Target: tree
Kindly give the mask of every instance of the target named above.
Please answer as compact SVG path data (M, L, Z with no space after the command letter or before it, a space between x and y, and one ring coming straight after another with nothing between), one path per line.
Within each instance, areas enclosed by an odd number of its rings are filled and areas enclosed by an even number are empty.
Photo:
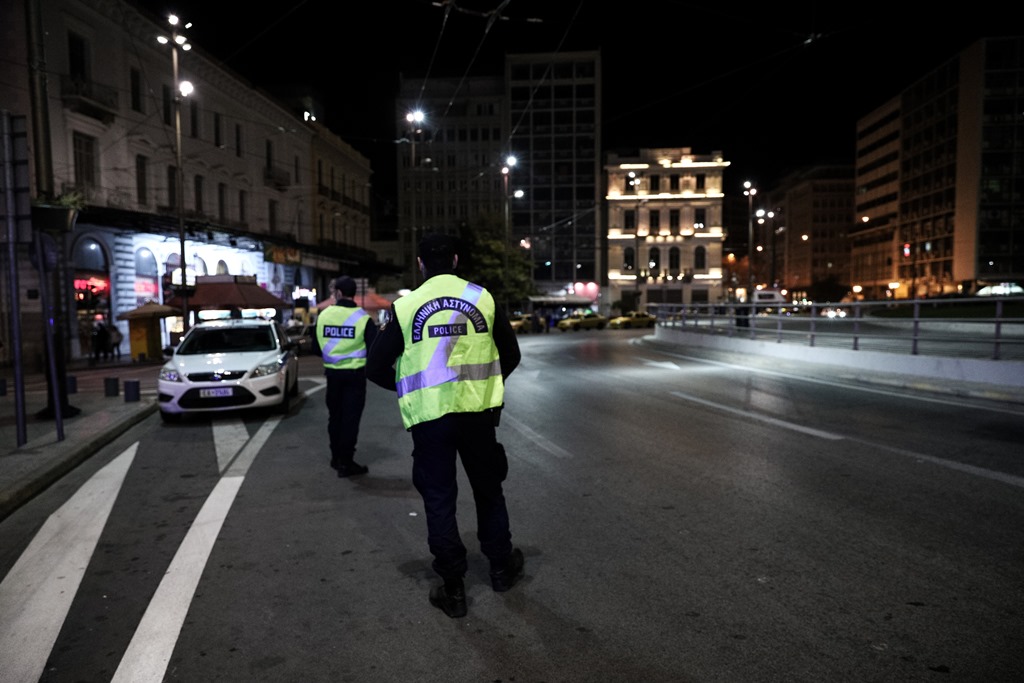
M459 237L462 245L457 272L461 277L481 285L490 291L497 305L509 313L526 305L530 296L538 293L532 282L532 265L525 250L507 242L504 224L497 216L487 216L474 224L461 224L459 231Z

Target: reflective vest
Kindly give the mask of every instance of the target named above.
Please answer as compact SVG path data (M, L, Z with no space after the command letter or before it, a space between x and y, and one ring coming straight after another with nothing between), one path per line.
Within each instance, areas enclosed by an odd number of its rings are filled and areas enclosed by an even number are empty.
M356 369L365 367L367 353L364 334L369 317L367 312L361 308L331 305L318 314L316 332L321 351L324 367L334 369Z
M404 350L396 364L396 381L399 406L405 428L453 413L483 411L502 406L504 389L498 351L492 335L496 306L491 294L481 287L451 274L433 276L419 288L395 301L394 308L404 339Z

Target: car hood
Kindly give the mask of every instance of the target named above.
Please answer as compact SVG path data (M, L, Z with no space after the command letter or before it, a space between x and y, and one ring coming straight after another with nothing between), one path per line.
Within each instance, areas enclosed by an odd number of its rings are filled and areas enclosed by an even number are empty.
M279 351L260 351L226 354L218 353L190 355L174 355L167 364L174 367L182 374L187 374L201 372L229 371L245 372L259 365L277 362L281 355Z

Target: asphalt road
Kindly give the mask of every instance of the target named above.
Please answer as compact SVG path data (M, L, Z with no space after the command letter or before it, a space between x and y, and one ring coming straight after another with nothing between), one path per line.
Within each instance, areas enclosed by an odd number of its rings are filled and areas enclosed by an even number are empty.
M356 457L371 468L368 476L340 481L329 468L321 375L309 363L301 384L307 396L286 418L256 412L167 426L150 417L0 524L0 624L0 681L777 681L1017 681L1022 665L1018 638L1024 627L1024 463L1018 453L1024 438L1022 406L864 385L838 377L791 374L783 364L752 369L711 353L670 351L638 342L646 331L606 331L521 337L523 363L511 378L499 436L511 458L507 491L514 539L526 554L526 579L505 595L492 593L476 542L472 499L464 479L459 525L470 554L469 617L452 621L427 603L433 583L419 498L410 481L411 438L402 428L394 395L371 385Z

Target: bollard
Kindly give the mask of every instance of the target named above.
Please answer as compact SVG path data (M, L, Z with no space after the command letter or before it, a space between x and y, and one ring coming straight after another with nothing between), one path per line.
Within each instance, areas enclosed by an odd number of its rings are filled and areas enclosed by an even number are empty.
M104 378L105 396L108 397L115 397L119 395L119 381L117 377L108 377Z
M127 379L124 382L124 386L125 402L136 402L140 401L140 380L134 379L131 380Z
M73 394L77 393L78 385L77 381L77 377L69 374L66 378L66 389L68 394Z

